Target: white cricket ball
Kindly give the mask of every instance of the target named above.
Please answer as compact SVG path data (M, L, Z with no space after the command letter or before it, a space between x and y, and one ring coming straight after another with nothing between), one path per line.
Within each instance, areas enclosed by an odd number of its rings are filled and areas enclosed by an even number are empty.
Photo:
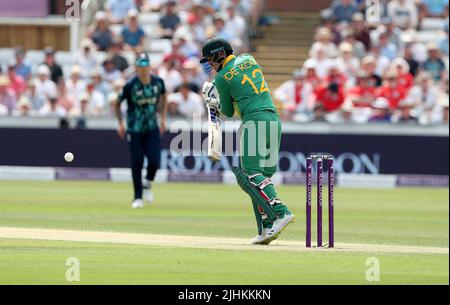
M74 160L74 156L71 152L67 152L64 156L65 161L68 162L72 162Z

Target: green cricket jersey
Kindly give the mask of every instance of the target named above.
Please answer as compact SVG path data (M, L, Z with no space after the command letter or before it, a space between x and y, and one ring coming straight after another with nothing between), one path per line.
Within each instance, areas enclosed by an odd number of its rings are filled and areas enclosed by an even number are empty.
M251 113L268 109L276 110L268 87L263 75L261 68L251 54L243 54L238 56L231 55L227 57L223 64L223 68L216 74L215 83L220 97L221 111L226 117L232 117L236 110L241 116L243 121L245 121L246 116Z

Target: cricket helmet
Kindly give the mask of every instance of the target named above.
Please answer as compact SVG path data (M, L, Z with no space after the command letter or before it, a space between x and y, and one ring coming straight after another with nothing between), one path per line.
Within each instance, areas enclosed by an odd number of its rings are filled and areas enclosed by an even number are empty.
M233 54L233 49L231 45L227 40L219 38L212 38L207 41L202 48L202 54L203 58L200 61L200 63L207 63L211 57L212 62L221 64L225 59L228 55Z

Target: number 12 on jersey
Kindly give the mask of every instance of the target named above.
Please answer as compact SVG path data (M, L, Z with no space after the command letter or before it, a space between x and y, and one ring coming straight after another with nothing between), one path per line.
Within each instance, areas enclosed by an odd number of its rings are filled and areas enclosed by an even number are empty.
M241 83L243 86L248 82L252 87L254 91L257 95L263 92L268 92L269 90L266 84L262 71L259 69L254 69L251 75L253 77L251 78L246 74L245 73ZM260 80L258 78L258 74L260 75L261 85L259 89L257 87L252 79L256 80Z

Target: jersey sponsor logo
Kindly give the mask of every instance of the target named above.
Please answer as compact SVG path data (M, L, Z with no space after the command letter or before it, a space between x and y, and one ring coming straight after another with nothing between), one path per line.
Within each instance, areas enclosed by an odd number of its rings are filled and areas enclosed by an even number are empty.
M136 104L140 106L149 105L153 105L157 103L157 96L159 93L159 89L158 85L152 85L154 86L140 88L136 87L135 95L133 99Z
M137 100L137 104L140 106L145 106L143 105L152 104L150 105L156 104L156 99L155 97L152 97L148 98L141 98Z
M239 64L229 70L224 76L227 81L231 81L234 77L240 74L240 73L252 68L253 67L257 65L256 61L254 59L251 59L247 60L241 64Z

